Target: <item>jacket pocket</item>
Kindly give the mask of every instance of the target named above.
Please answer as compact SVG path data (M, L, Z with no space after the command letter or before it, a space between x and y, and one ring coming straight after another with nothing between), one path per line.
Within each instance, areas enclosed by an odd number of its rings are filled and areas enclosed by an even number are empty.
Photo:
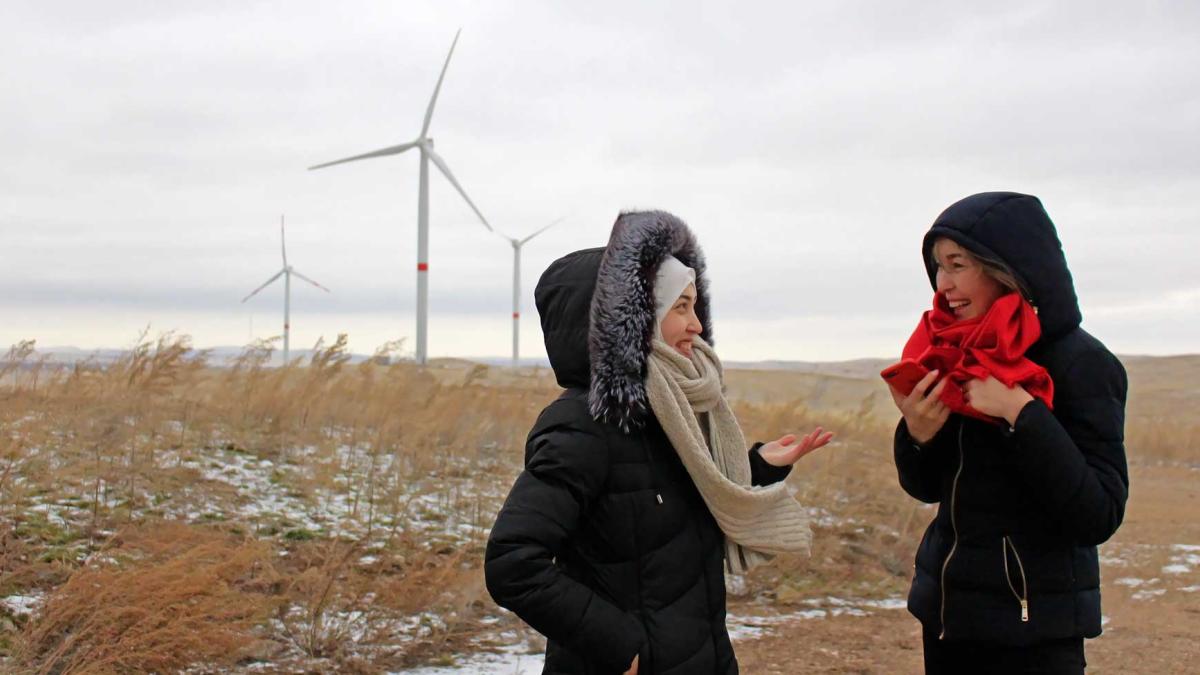
M1016 547L1009 536L1005 535L1002 539L1002 551L1006 581L1010 590L1020 606L1022 623L1029 622L1028 583L1024 564Z

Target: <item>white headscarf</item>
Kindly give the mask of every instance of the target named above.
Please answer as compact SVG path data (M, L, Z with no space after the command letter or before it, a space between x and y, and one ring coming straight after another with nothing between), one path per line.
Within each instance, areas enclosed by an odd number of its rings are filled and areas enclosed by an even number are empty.
M686 266L674 256L667 255L657 269L654 289L655 299L655 337L662 340L661 324L665 316L689 284L694 284L696 280L695 270Z

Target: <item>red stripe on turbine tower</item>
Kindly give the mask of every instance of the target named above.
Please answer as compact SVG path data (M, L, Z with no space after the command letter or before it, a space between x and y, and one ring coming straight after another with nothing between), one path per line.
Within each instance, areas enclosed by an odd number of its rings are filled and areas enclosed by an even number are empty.
M417 268L419 272L428 272L428 263L422 262L417 263Z
M520 315L519 312L514 312L512 316L513 316L514 319L519 319Z

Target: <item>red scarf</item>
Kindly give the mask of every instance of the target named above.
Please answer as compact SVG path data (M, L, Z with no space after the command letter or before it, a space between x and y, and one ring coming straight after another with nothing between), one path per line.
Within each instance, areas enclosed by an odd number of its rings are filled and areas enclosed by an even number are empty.
M955 317L944 294L935 294L933 309L925 312L918 326L904 347L903 358L915 360L930 370L936 369L948 380L940 398L952 411L992 422L997 420L975 410L965 402L963 386L972 379L985 379L990 375L1009 387L1020 385L1032 396L1052 408L1053 382L1046 370L1023 355L1039 339L1041 333L1039 320L1033 307L1014 291L997 299L983 316L961 321Z

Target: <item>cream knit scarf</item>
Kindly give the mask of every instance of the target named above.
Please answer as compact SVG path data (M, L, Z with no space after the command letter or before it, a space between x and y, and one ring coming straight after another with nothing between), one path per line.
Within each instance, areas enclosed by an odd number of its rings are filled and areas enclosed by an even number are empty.
M651 408L726 538L726 563L728 571L740 574L780 553L808 552L811 540L808 515L782 482L763 487L752 487L747 446L741 429L724 395L722 366L712 348L696 336L691 359L684 357L661 340L654 339L647 367L646 390ZM707 425L707 434L700 428L701 421Z

